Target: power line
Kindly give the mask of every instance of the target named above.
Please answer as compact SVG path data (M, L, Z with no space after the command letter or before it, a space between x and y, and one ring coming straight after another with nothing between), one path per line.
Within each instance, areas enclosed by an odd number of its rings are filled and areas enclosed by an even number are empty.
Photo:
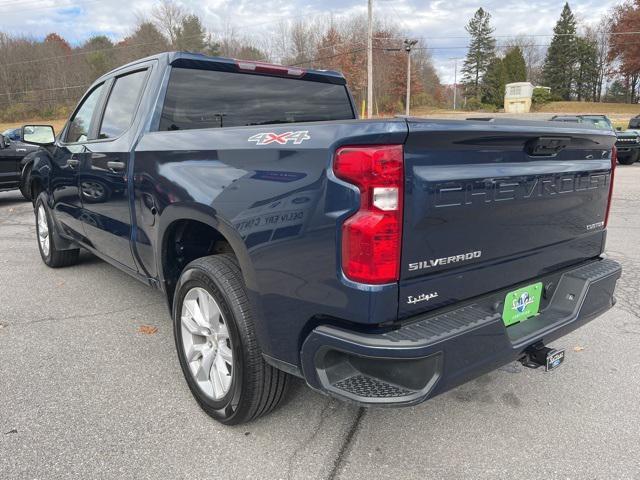
M77 88L81 88L90 86L92 84L83 84L79 85L69 86L63 87L59 87L40 89L24 90L26 91L16 92L0 93L0 95L10 96L13 95L22 95L34 92L52 91L56 91Z
M525 34L517 35L519 34L507 35L492 35L493 38L507 38L511 39L519 37L527 38L528 37L535 37L533 38L546 37L565 36L580 37L584 36L579 33L555 34ZM430 36L412 37L421 40L433 40L456 39L471 39L469 35L454 35L450 36ZM624 32L597 32L601 35L610 36L639 35L640 31L628 31ZM374 37L375 39L382 40L403 40L404 37L394 36L390 36L388 37Z
M20 104L33 104L54 103L67 102L65 101L72 102L77 102L79 98L75 96L73 97L61 97L42 99L35 100L31 99L27 100L7 101L7 100L0 101L0 106L6 106Z
M298 66L319 61L330 59L343 55L346 55L359 52L367 49L365 47L359 48L344 52L342 52L328 56L315 58L302 61L294 64L286 65L287 66ZM362 42L357 42L360 43Z
M418 47L414 49L418 50L453 50L468 49L468 44L463 46L453 46L431 47ZM522 45L518 44L504 44L496 46L499 48L507 48L522 47ZM525 45L528 47L548 47L552 44L549 43L545 44L537 44ZM631 42L626 45L636 45L640 44L640 42Z

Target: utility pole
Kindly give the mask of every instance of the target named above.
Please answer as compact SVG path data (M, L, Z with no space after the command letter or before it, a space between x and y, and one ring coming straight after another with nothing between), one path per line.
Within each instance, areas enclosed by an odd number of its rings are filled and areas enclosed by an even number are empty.
M372 6L373 0L368 0L368 22L367 45L367 118L372 118L373 110L373 67L372 63L373 45L373 4Z
M407 53L407 71L406 92L405 115L408 116L410 115L410 91L411 69L411 51L412 47L416 45L418 41L414 40L405 39L404 42L405 50Z
M453 88L454 86L453 99L453 110L455 111L457 107L457 64L458 58L452 58L448 59L454 61L454 83Z

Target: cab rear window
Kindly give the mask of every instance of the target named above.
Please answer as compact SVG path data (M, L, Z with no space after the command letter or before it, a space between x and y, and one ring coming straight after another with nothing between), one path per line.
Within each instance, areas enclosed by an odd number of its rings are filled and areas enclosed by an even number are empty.
M354 115L346 86L298 79L181 68L173 68L171 73L159 126L160 131L257 125L280 124L299 122L354 119Z

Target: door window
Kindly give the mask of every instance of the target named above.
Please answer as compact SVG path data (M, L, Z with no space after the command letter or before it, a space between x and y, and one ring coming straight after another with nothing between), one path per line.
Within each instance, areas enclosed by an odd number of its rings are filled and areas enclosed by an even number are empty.
M67 132L65 141L68 143L83 142L88 139L92 118L103 88L104 84L101 84L92 91L85 99L72 118Z
M117 78L108 100L104 114L99 134L100 139L114 138L122 134L131 124L133 120L138 102L139 97L143 87L146 74L146 69L122 76Z

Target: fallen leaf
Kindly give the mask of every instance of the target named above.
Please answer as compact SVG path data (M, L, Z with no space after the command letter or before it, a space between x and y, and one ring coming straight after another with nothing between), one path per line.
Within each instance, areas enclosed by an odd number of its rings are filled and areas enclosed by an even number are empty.
M150 335L154 334L158 332L158 328L156 326L148 325L142 325L138 327L138 332L143 334Z
M575 346L573 350L576 352L579 352L584 350L586 348L582 346Z

